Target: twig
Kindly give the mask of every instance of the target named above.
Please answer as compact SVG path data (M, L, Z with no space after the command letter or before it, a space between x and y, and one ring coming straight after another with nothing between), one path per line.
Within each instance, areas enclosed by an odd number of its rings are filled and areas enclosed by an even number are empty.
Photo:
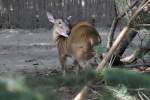
M139 90L138 93L138 94L141 100L145 100L144 99L141 94Z
M133 15L130 19L128 25L129 26L133 25L132 24L132 23L136 17L142 10L142 9L150 3L150 0L147 1L147 2L138 9L137 9Z
M99 96L103 96L102 95L93 89L90 89L93 93Z
M148 100L150 100L150 99L147 95L142 92L140 93Z
M150 63L145 63L143 64L134 64L130 65L132 64L128 65L122 65L125 67L131 68L142 67L140 66L146 67L150 67Z
M150 91L150 89L144 88L132 89L131 88L127 90L132 91Z
M150 24L138 24L134 27L150 27Z
M125 12L124 12L117 17L117 19L120 19L125 16L127 12L128 12L134 7L138 4L139 0L137 0L130 6L129 7Z

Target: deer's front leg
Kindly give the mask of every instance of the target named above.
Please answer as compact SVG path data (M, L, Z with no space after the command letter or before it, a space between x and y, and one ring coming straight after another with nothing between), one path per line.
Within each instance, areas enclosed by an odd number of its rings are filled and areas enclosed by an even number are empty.
M66 60L67 56L63 55L60 55L59 60L60 58L61 69L64 77L66 74Z

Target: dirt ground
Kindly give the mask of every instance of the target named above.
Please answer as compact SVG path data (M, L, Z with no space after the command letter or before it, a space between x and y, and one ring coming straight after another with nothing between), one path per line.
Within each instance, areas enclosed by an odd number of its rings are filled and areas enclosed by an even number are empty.
M48 68L46 69L53 68L58 68L59 66L59 62L57 58L57 50L55 46L52 41L51 36L51 31L45 30L42 29L29 31L30 30L23 30L17 29L19 30L10 29L8 30L1 30L0 33L0 74L5 73L14 73L18 72L22 70L26 71L30 71L38 69L43 69Z
M30 30L12 29L6 29L4 30L0 30L0 74L3 75L1 74L20 73L31 73L40 70L46 71L46 72L51 69L60 69L60 66L58 58L58 54L57 49L52 39L52 32L49 30L42 29L34 30ZM69 60L69 63L71 63L71 60ZM105 40L106 40L106 38L102 38Z
M52 39L52 32L49 30L44 29L32 30L11 29L10 29L6 29L4 30L0 30L0 74L3 75L1 74L20 73L29 73L36 72L43 69L44 73L48 73L49 70L54 69L60 69L60 65L59 63L57 49ZM98 30L102 38L102 45L106 45L107 38L107 34L109 30L110 29L101 29L99 30ZM69 63L71 63L71 60L69 60ZM129 49L128 52L130 52Z

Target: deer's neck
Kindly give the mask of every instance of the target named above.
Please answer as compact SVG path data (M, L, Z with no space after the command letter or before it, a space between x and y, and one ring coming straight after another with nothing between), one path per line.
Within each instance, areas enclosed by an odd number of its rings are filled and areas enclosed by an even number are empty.
M59 35L56 40L56 42L55 42L60 53L61 52L62 52L66 54L68 53L68 51L69 43L68 45L69 41L68 43L69 39L60 35Z

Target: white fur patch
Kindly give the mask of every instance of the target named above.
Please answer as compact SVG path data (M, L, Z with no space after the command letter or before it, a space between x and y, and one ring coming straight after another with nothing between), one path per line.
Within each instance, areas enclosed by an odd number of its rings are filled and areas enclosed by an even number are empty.
M59 34L65 37L68 37L68 34L66 33L62 33L64 32L60 33Z

